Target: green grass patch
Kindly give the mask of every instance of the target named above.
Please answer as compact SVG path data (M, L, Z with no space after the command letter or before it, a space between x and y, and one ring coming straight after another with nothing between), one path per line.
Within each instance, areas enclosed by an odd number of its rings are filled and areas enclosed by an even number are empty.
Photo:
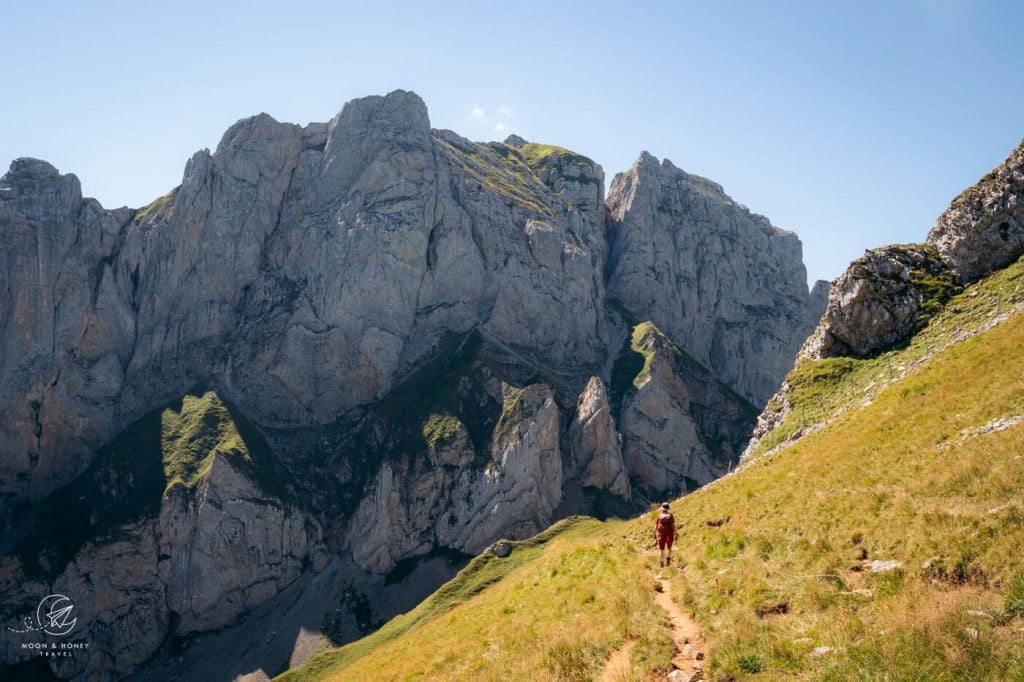
M179 188L177 187L167 194L160 197L138 211L134 216L133 221L139 223L143 222L169 209Z
M1016 573L1005 590L1003 611L1007 616L1017 618L1024 617L1024 573Z
M552 155L556 155L569 164L583 168L590 168L594 165L592 160L584 156L555 145L532 143L527 143L518 149L527 164L535 168L544 164Z
M458 418L448 413L431 413L423 424L422 430L422 434L429 448L435 448L438 443L442 443L453 437L460 430L461 422Z
M504 197L541 219L555 215L550 203L560 201L544 184L525 161L519 151L505 145L497 145L503 150L500 154L491 146L472 143L472 151L467 151L452 144L440 137L434 137L451 162L460 168L471 178L489 190Z
M52 576L58 574L85 543L114 536L124 525L158 515L164 493L177 485L192 494L206 477L216 456L226 457L265 491L279 499L288 500L287 486L290 480L286 470L278 463L257 431L244 417L211 392L187 395L165 407L154 410L128 428L110 444L99 451L86 471L71 483L43 499L32 511L28 527L14 543L14 551L30 576Z

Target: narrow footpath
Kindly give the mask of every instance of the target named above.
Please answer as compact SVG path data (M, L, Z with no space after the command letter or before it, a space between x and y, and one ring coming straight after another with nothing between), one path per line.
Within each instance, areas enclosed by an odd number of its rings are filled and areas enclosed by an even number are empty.
M671 682L694 682L704 679L703 670L706 657L706 646L701 629L693 617L682 610L672 598L671 582L660 575L656 578L661 589L655 592L655 602L669 614L671 632L677 648L672 663L675 669L666 677Z
M675 645L675 652L672 659L673 670L665 677L668 682L696 682L704 679L704 665L706 661L706 645L703 634L696 620L689 614L682 610L672 598L672 583L660 573L655 578L655 603L669 615L668 623ZM599 678L599 682L632 682L634 679L630 658L636 642L631 640L610 655Z

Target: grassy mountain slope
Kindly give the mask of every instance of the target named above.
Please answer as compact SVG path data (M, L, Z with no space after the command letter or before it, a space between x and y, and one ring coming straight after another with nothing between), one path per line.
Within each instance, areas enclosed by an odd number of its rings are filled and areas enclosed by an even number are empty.
M832 401L826 425L752 463L737 473L685 499L678 511L687 567L676 578L687 603L704 626L713 652L711 674L720 680L763 672L765 679L789 676L830 679L1024 679L1024 612L1024 423L1002 420L1024 414L1024 313L1014 311L1002 324L958 342L1024 297L1024 265L1018 263L952 300L945 313L902 349L870 360L828 360L802 366L789 378L797 397L783 432L806 411L800 401ZM871 572L873 560L900 562L894 570ZM841 361L843 372L831 371Z
M605 656L631 638L639 640L634 654L640 662L667 670L673 644L660 621L660 613L648 597L652 582L636 558L634 544L625 534L630 524L573 517L528 541L510 543L514 551L505 559L486 552L473 560L461 573L413 611L395 618L375 633L352 644L317 655L307 665L276 678L283 682L325 679L348 680L375 680L429 678L486 680L509 679L590 679L602 669Z
M786 416L741 469L673 504L681 536L676 558L683 567L669 572L673 593L703 626L710 652L706 675L711 679L1024 680L1024 418L1024 377L1019 368L1024 358L1024 263L1019 263L963 291L903 348L865 360L829 360L803 364L790 375ZM455 591L391 622L373 637L321 655L283 679L595 679L607 654L631 638L638 640L632 659L635 679L661 679L672 653L662 613L651 608L653 556L648 552L650 517L623 522L576 521L543 543L505 559L477 558L503 575L476 590Z

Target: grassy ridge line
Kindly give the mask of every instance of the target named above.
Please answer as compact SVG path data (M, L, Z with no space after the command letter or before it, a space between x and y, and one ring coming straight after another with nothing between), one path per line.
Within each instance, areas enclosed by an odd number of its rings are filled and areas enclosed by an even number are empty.
M676 586L706 629L712 653L711 678L892 679L1024 679L1024 626L1014 605L1024 599L1024 565L1018 551L1024 544L1024 426L984 431L997 420L1024 413L1024 377L1016 370L1024 359L1024 313L1015 313L999 326L954 344L973 323L969 316L923 332L949 332L951 345L933 352L915 371L877 390L870 401L857 401L822 428L682 500L677 509L686 567ZM996 295L1020 294L1020 264L967 293L950 315L979 316ZM838 396L859 395L862 381L880 367L877 359L863 362L869 371L822 372L805 365L809 391L827 390ZM901 562L896 570L871 573L868 562L875 559Z

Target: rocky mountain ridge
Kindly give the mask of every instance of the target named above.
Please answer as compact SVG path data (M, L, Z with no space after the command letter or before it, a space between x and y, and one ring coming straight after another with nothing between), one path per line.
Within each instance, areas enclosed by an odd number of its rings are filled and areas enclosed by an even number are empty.
M368 577L439 549L476 553L500 537L523 537L580 508L628 508L644 496L670 494L709 482L736 462L759 406L780 380L817 316L796 239L731 201L718 186L643 154L630 171L617 177L606 207L603 170L584 155L518 138L483 144L430 128L426 107L414 93L398 92L349 102L332 122L301 127L260 115L232 125L213 154L201 150L187 162L181 185L141 210L108 210L82 196L78 180L41 161L18 159L0 181L0 490L7 551L0 560L5 622L17 616L39 592L65 587L77 595L100 655L57 668L65 676L124 675L150 659L171 639L225 627L332 557L348 556ZM46 531L47 513L92 477L110 450L148 458L155 469L136 509L95 510L87 495L74 497L65 513L84 521L78 541L63 547ZM199 433L183 458L173 459L164 421L202 395L230 414L238 435L235 450L264 453L261 466L214 452L217 442ZM100 598L74 576L136 554L147 585L117 584ZM115 497L135 488L114 469L101 477ZM152 450L139 450L134 435L148 423ZM152 608L127 612L124 605L143 592ZM170 483L182 475L198 491L184 496ZM177 598L199 581L211 584L198 594ZM127 645L135 627L153 635ZM260 488L262 477L287 484Z
M871 250L857 260L833 283L822 321L800 355L815 358L839 356L861 357L892 347L923 327L927 321L958 289L1016 261L1024 251L1024 147L1024 141L1003 162L974 185L964 190L938 218L922 245L893 245Z
M900 347L918 332L927 327L933 316L942 311L947 302L965 287L1017 261L1024 253L1024 141L998 166L960 194L938 218L922 244L891 245L868 250L832 283L821 322L804 344L797 359L797 367L828 358L869 358ZM789 395L792 387L788 378L762 413L746 453L753 453L761 444L761 439L784 421L790 410Z

